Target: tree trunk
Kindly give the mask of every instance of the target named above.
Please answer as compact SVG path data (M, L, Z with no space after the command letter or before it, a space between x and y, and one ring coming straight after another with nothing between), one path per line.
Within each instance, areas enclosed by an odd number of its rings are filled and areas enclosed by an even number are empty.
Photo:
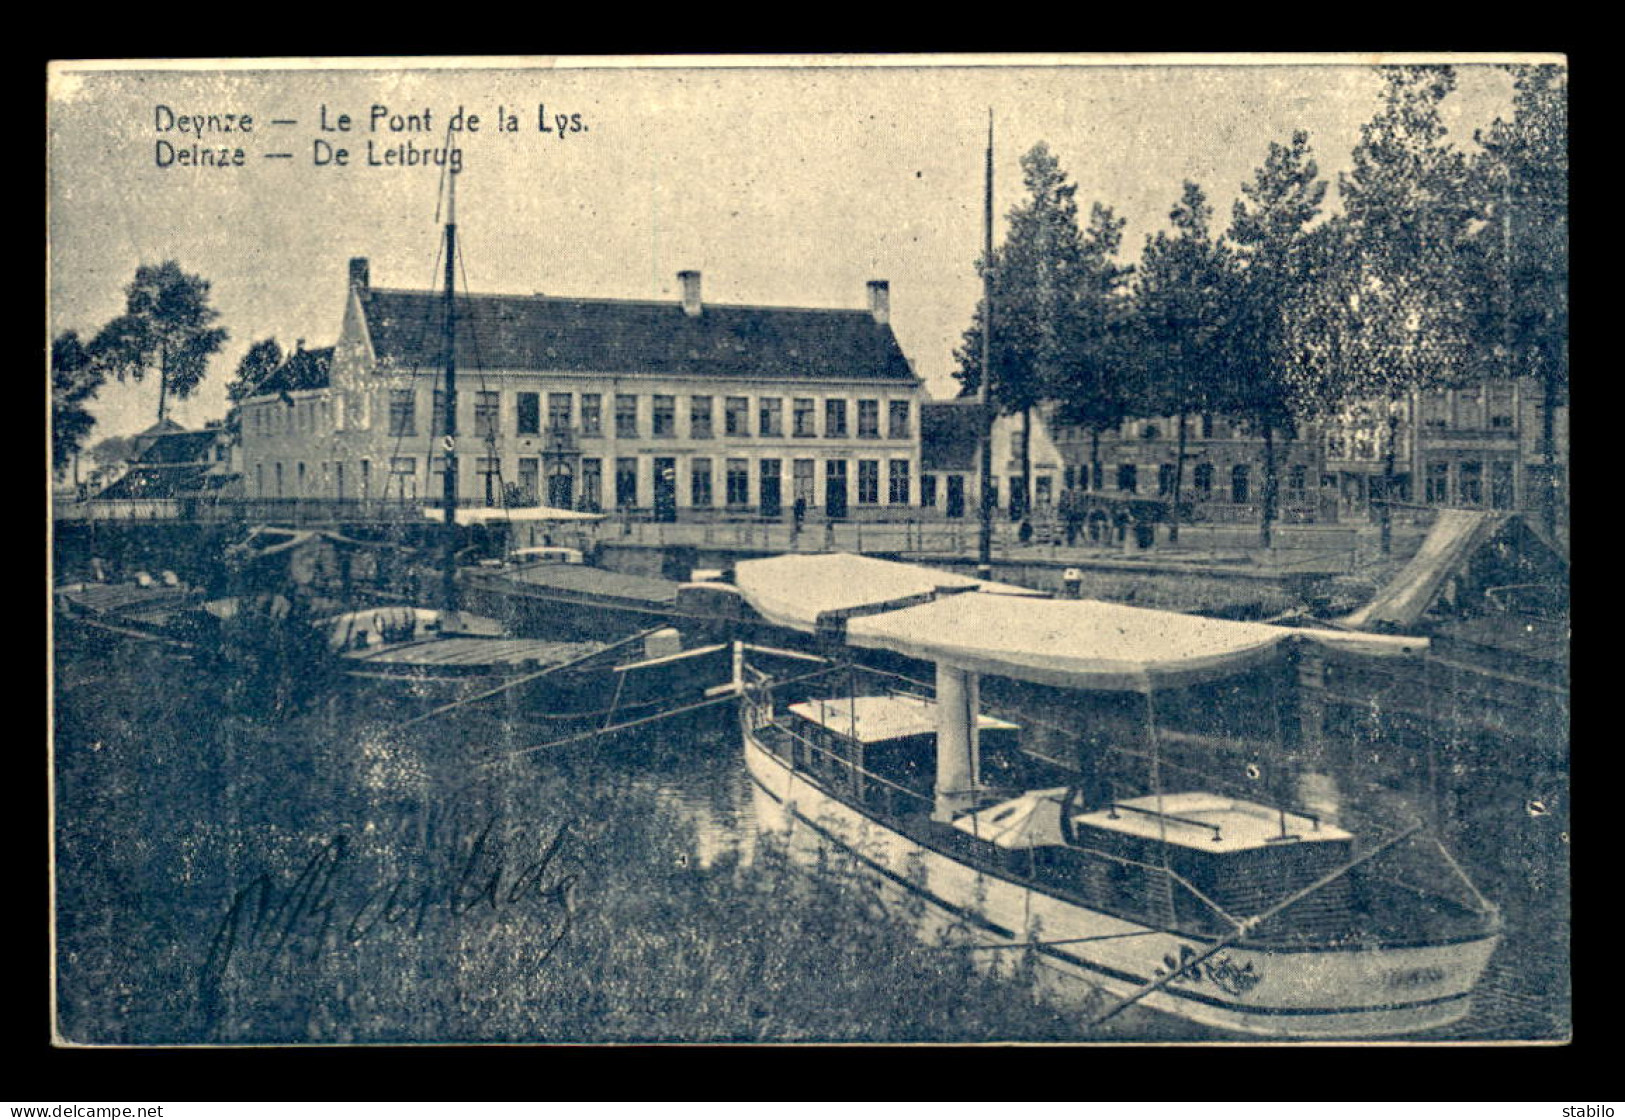
M1091 449L1089 467L1090 475L1085 489L1091 491L1100 489L1099 434L1099 429L1091 429Z
M1172 505L1170 518L1169 543L1176 544L1179 538L1180 516L1180 503L1182 491L1183 469L1186 456L1187 428L1187 414L1180 412L1177 419L1177 446L1175 470L1172 492Z
M1260 544L1266 549L1273 547L1273 525L1277 514L1278 485L1274 443L1274 426L1267 420L1261 420L1264 447L1263 452L1264 476L1261 499Z
M1030 513L1032 505L1032 474L1031 470L1032 458L1031 442L1032 422L1032 410L1030 406L1023 409L1022 415L1023 423L1023 442L1021 462L1022 476L1022 491L1020 519L1024 523L1030 520Z
M1394 488L1395 467L1397 448L1398 412L1390 401L1388 420L1388 430L1384 456L1383 495L1379 511L1380 541L1380 553L1386 557L1392 553L1392 512L1391 499Z
M168 374L168 353L167 346L160 348L159 380L160 388L158 404L158 423L161 427L165 415Z

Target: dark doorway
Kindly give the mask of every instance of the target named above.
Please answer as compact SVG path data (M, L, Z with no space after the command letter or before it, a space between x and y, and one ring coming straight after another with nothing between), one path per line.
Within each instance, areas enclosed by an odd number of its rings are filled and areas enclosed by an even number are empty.
M760 512L764 518L779 518L782 514L782 461L775 459L764 459L759 462Z
M668 522L676 521L676 459L669 457L657 457L654 461L654 512L657 521Z
M950 518L962 518L965 513L965 487L963 475L949 475L946 481L946 516Z
M547 477L547 503L550 507L560 509L572 509L574 504L573 483L573 475L566 469L557 469Z
M825 509L826 516L831 519L844 519L847 515L847 464L845 460L832 459L826 461L826 480Z

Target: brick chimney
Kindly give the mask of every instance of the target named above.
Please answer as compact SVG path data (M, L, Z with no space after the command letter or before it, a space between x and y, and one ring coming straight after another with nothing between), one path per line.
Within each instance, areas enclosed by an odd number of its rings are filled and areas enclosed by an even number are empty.
M350 258L349 265L349 280L351 288L365 293L369 288L369 262L367 258L362 257Z
M698 317L701 313L701 272L692 270L678 272L678 279L681 287L683 312L690 317Z
M872 280L867 283L869 299L869 308L875 322L882 325L889 323L889 282L885 280Z

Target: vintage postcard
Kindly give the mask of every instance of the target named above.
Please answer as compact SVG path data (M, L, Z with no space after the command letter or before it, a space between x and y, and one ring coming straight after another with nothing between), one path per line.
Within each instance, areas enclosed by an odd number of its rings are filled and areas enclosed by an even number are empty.
M61 1047L554 1043L1560 1043L1570 1041L1567 61L1549 55L969 56L55 61L48 77L53 1037Z

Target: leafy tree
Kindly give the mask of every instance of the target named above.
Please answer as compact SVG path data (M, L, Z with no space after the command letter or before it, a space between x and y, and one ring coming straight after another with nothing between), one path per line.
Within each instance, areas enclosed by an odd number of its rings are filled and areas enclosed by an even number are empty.
M1146 408L1154 414L1176 416L1177 446L1170 539L1177 542L1189 416L1222 406L1233 278L1231 253L1209 233L1212 210L1200 185L1186 180L1180 201L1169 214L1174 233L1160 231L1148 237L1136 275L1129 335L1138 364Z
M224 329L212 326L219 313L208 304L209 281L183 272L175 260L156 266L140 266L126 292L126 312L108 323L89 344L93 361L103 373L139 382L155 371L159 375L158 420L162 423L170 394L183 399L191 395L206 374L209 357L218 351L228 336Z
M1126 292L1135 268L1116 263L1126 219L1117 218L1110 208L1096 202L1084 238L1084 272L1075 313L1068 326L1065 364L1053 389L1058 421L1088 431L1091 438L1089 487L1098 489L1102 472L1099 453L1100 433L1116 428L1131 414L1142 394L1132 361L1130 303Z
M234 405L256 394L268 378L284 364L284 353L274 337L252 343L238 363L234 379L227 387L227 397Z
M1390 551L1398 433L1406 402L1418 391L1457 383L1466 375L1472 331L1465 252L1474 215L1467 185L1465 157L1448 143L1439 108L1457 82L1449 66L1385 67L1382 105L1353 152L1353 167L1338 180L1346 222L1336 265L1347 274L1328 288L1342 294L1356 328L1342 340L1340 367L1320 369L1331 399L1348 405L1363 401L1380 404L1386 414L1382 499L1379 508L1383 552ZM1337 313L1330 319L1350 322L1351 316Z
M1012 516L1026 517L1030 483L1031 411L1066 385L1091 341L1106 329L1098 296L1106 269L1120 242L1122 223L1106 208L1095 205L1088 235L1079 230L1075 190L1046 144L1041 142L1021 158L1027 197L1008 213L1009 231L1003 244L994 250L992 260L978 262L991 273L994 319L988 387L990 400L1005 414L1023 415L1022 487L1012 495ZM987 307L981 303L956 355L963 395L977 392L982 382L981 347Z
M70 329L53 339L51 351L52 395L52 471L62 471L78 453L96 422L85 403L95 396L103 383L103 375L92 362L90 355L76 331Z
M1317 217L1328 186L1320 177L1306 131L1295 131L1287 144L1272 142L1264 163L1241 188L1242 197L1235 202L1227 238L1234 250L1236 264L1232 321L1228 325L1225 384L1218 391L1224 410L1258 430L1263 442L1263 484L1260 507L1260 543L1270 547L1279 494L1279 466L1275 442L1278 432L1292 438L1299 410L1295 390L1301 380L1294 377L1294 308L1305 291L1325 279L1310 250L1309 231Z
M1499 119L1475 136L1483 150L1472 166L1472 186L1487 222L1476 236L1479 287L1475 304L1485 312L1477 324L1478 345L1488 376L1536 378L1542 389L1542 452L1546 484L1542 507L1546 531L1556 533L1562 485L1556 466L1555 412L1566 401L1568 384L1568 216L1567 74L1559 65L1514 67L1513 118Z

